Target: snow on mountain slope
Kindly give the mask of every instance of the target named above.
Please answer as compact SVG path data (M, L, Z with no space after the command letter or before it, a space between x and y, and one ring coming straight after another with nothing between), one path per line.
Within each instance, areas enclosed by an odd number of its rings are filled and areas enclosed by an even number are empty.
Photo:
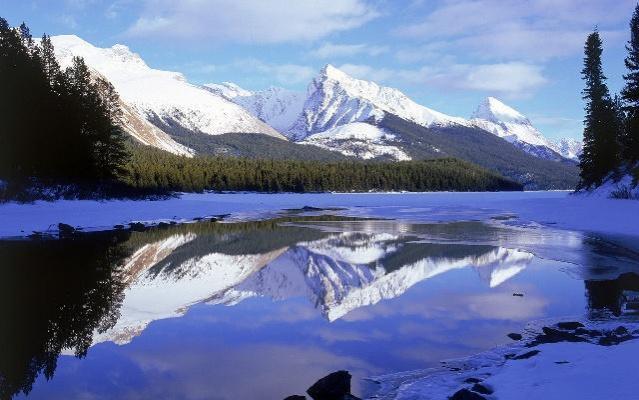
M395 140L395 136L381 128L374 125L362 122L354 122L348 124L335 127L326 131L311 135L299 143L315 145L330 150L339 152L347 156L355 156L364 159L371 159L379 157L388 157L400 161L412 159L399 147L386 142Z
M289 90L277 87L271 87L265 90L252 92L244 89L233 83L225 82L221 84L204 84L205 88L230 100L243 107L253 115L285 135L286 135L289 129L301 113L306 98L304 93Z
M310 84L307 91L307 98L301 113L290 129L288 136L294 140L301 140L310 135L324 131L353 122L374 121L379 120L387 113L391 113L424 126L458 124L466 126L467 122L463 119L449 116L427 108L418 104L396 89L380 86L373 82L356 79L329 64L324 67L319 74Z
M535 128L527 117L493 97L488 97L482 101L473 114L471 118L471 123L475 126L501 137L530 154L542 158L560 161L563 155L558 147Z
M98 48L74 35L64 35L51 38L61 65L66 66L70 64L73 56L80 56L84 58L88 66L100 73L114 85L122 100L151 122L157 119L166 125L179 127L194 132L214 135L232 132L261 133L282 139L286 139L275 130L253 116L242 107L202 88L188 83L182 74L174 72L152 69L135 53L125 46L117 44L109 48Z
M553 143L557 150L563 157L574 160L578 160L582 152L583 148L583 142L579 140L568 138L563 138Z
M122 101L120 105L122 110L121 125L126 132L143 144L155 147L174 154L192 157L194 153L193 150L175 141L166 133L148 121L132 107Z

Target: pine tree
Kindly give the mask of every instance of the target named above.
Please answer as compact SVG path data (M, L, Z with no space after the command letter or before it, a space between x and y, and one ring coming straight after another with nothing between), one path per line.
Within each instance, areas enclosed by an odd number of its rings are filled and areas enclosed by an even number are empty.
M597 30L588 36L585 46L584 67L582 71L582 76L586 86L582 93L586 103L585 110L586 114L584 124L584 148L580 160L580 187L588 188L594 185L599 185L608 174L616 170L618 163L618 151L617 140L620 124L617 118L617 114L606 83L606 78L603 72L601 57L603 51L601 39Z
M38 51L40 60L42 65L42 69L48 81L51 88L55 90L61 73L60 66L56 58L53 45L49 36L45 34L42 37Z
M622 98L624 102L624 110L627 115L627 119L624 125L624 133L622 142L623 148L623 157L626 162L633 163L639 161L639 4L637 4L630 22L631 37L626 46L628 54L625 60L625 65L629 72L624 75L625 85L621 92Z

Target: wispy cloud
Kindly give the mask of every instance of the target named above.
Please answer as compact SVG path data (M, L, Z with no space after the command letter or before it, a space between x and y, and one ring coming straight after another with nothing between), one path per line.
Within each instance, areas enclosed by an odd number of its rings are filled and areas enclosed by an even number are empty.
M547 83L547 79L543 74L543 68L536 65L519 62L512 62L508 63L484 64L439 64L429 65L414 69L399 69L377 68L360 64L345 64L339 67L346 72L358 78L384 82L390 80L401 81L405 83L425 85L447 89L482 91L501 95L508 98L527 97L533 94L535 90Z
M514 1L496 0L476 0L470 1L450 0L440 2L417 22L398 28L395 32L402 37L419 39L432 43L439 43L439 48L454 49L463 49L471 52L476 56L488 59L509 60L533 60L537 62L553 58L572 55L581 51L586 34L598 23L605 37L613 42L618 40L624 32L607 28L609 24L617 24L628 19L630 11L636 0L601 1L597 0L530 0L524 3Z
M145 0L142 14L128 30L126 34L139 37L153 37L216 41L220 42L229 41L245 43L274 43L315 40L337 32L356 28L377 17L379 13L364 0L345 0L330 3L320 0L274 0L270 1L254 0L183 0L179 1L167 0Z
M350 57L361 55L374 56L378 56L389 51L389 47L369 44L336 44L329 42L323 44L319 47L311 51L310 55L316 58L323 59L332 59Z

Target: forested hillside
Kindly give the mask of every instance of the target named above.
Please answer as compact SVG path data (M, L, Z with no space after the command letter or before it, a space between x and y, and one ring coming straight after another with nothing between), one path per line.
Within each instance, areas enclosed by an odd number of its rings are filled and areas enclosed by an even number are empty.
M466 162L453 159L443 159L386 163L378 162L345 161L333 162L255 159L205 156L193 158L180 157L156 149L138 146L133 152L123 179L130 187L147 190L201 191L206 189L227 191L244 190L276 192L340 191L344 192L377 190L382 191L481 191L522 190L522 185Z
M527 189L535 190L546 189L573 189L578 181L578 170L576 165L570 161L560 162L542 159L533 156L513 146L501 138L480 129L460 126L456 127L427 128L392 115L388 115L381 121L380 126L396 134L400 143L410 156L416 159L450 157L462 159L492 170L519 182Z

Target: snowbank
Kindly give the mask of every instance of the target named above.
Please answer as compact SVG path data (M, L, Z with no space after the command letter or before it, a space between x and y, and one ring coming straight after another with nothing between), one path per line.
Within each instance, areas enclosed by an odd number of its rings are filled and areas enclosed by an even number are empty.
M603 198L632 199L639 200L639 184L634 184L632 175L626 173L622 178L615 181L613 178L609 178L600 186L594 189L580 192L584 196Z
M379 392L375 394L375 399L412 400L448 399L460 391L471 392L480 397L462 397L458 398L517 400L555 399L560 400L571 399L590 400L635 398L639 385L633 365L639 350L639 327L638 323L600 322L579 324L581 328L571 329L560 329L556 326L548 332L555 332L555 337L547 336L541 328L542 320L530 325L524 333L522 340L468 358L444 361L440 367L417 371L399 373L373 378L380 386ZM545 336L550 341L536 345L535 340ZM573 333L583 331L580 337ZM563 334L565 340L560 340Z

